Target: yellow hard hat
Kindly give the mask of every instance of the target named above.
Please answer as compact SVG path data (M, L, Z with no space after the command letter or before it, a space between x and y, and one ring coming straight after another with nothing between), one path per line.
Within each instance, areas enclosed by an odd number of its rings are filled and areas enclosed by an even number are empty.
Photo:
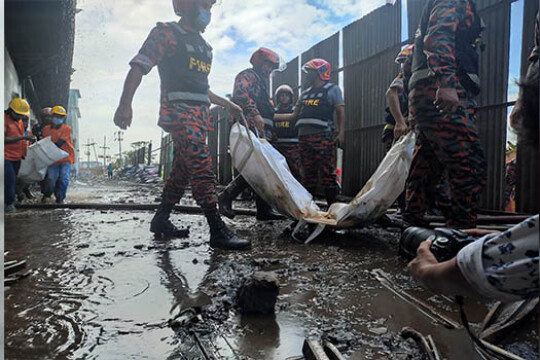
M66 116L66 109L65 111L64 107L57 105L58 106L54 106L51 111L53 115L54 114L64 116Z
M30 116L30 107L28 103L25 99L19 98L13 98L9 103L8 107L14 112L19 115L28 116L26 117Z

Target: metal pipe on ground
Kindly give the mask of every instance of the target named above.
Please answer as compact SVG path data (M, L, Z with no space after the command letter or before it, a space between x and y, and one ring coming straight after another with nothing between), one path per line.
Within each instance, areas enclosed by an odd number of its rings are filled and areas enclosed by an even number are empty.
M40 209L49 210L58 209L99 210L133 211L155 211L159 205L157 204L114 204L92 203L72 203L68 204L22 204L16 207L19 209ZM176 205L173 210L188 214L203 214L203 210L197 206ZM237 215L256 216L256 210L244 209L236 209L234 210Z

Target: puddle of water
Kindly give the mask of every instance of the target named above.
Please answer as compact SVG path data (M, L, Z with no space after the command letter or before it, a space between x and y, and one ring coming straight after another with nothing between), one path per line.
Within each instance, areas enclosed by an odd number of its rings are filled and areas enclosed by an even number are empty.
M282 360L300 354L304 338L309 335L327 335L355 346L359 350L348 354L350 359L401 359L398 354L414 356L414 352L398 336L403 326L410 326L425 334L431 334L447 359L476 359L470 340L462 330L449 330L439 326L381 286L369 272L374 269L383 269L398 285L453 319L458 320L456 308L420 289L403 270L406 263L397 257L396 234L369 228L352 236L335 236L323 243L316 243L308 246L292 243L280 235L287 223L261 223L245 216L226 222L240 234L253 239L253 251L243 253L211 251L206 243L208 229L202 216L175 214L172 219L192 228L189 239L177 239L167 242L154 240L148 230L152 214L148 212L52 211L33 211L29 210L7 217L5 227L5 249L10 251L9 259L26 259L32 275L5 291L5 354L8 359L64 358L69 359L183 359L197 356L195 339L189 336L181 337L168 327L167 321L182 308L207 305L221 296L233 296L239 279L255 269L276 271L279 276L280 290L276 315L268 317L237 316L226 308L224 315L229 318L223 323L206 321L219 329L211 338L224 359L236 359L238 355L252 359ZM535 325L509 336L508 345L525 346L524 355L537 352ZM475 300L467 303L467 312L473 322L480 322L487 310L484 304ZM375 327L388 329L386 334L376 335L369 331Z

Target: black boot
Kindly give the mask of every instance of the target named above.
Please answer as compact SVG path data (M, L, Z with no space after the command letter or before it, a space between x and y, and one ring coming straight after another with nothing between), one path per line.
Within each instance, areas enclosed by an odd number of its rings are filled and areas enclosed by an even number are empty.
M224 216L230 219L234 219L235 213L232 207L232 201L247 187L247 182L241 176L237 176L218 196L219 208L219 212Z
M326 188L325 191L325 195L328 206L329 207L334 203L337 201L337 188Z
M260 196L256 195L255 197L257 212L256 219L259 220L263 221L268 220L284 220L287 218L286 217L277 212L270 207Z
M249 240L241 238L231 231L222 220L218 212L216 211L205 211L205 215L207 218L208 223L210 227L210 245L212 248L216 248L228 250L249 250L251 247L251 243Z
M150 231L157 236L173 237L180 238L184 238L189 236L189 229L179 229L174 225L173 225L169 219L170 214L174 206L173 204L161 203L158 208L156 213L153 218L151 222Z

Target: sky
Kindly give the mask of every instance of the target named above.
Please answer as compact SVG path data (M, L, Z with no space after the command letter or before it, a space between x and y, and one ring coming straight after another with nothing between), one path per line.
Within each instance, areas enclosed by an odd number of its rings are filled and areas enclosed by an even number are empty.
M250 66L249 59L252 52L261 46L272 48L287 61L364 15L384 4L386 0L218 0L212 11L212 21L204 35L214 50L214 60L210 77L210 85L213 91L222 96L232 92L234 78L238 72ZM114 135L119 129L114 126L112 119L120 98L124 80L129 68L129 62L136 54L156 22L177 21L177 16L173 12L171 0L158 1L154 0L78 0L77 7L83 10L76 16L76 35L73 67L76 71L73 76L72 87L81 91L80 108L81 112L80 135L81 142L94 141L102 145L105 135L107 144L114 153L118 153L118 142L114 141ZM152 141L155 148L159 147L161 131L157 124L159 105L159 79L157 69L153 69L144 79L135 96L133 104L133 124L124 134L123 151L130 149L130 144L139 141Z

